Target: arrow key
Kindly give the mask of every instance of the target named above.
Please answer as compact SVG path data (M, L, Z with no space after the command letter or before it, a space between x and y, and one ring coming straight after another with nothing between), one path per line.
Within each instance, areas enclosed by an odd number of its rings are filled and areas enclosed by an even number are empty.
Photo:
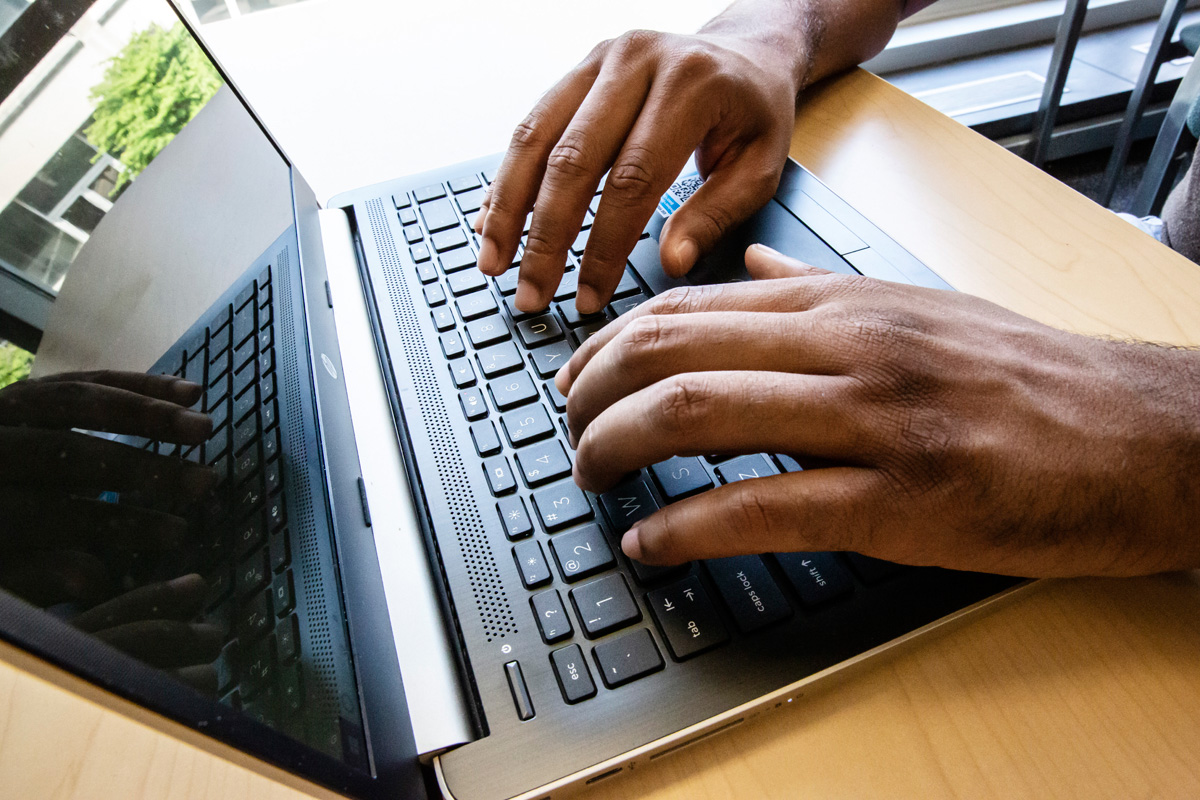
M684 660L727 641L728 635L698 578L694 575L666 587L646 594L647 604L676 660Z

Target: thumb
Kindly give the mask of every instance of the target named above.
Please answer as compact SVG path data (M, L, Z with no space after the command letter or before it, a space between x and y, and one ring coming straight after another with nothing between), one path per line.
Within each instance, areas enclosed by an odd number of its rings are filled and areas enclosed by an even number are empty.
M670 218L660 239L660 258L665 272L672 277L681 277L691 270L701 255L709 251L722 236L763 206L773 195L778 185L783 166L762 147L747 149L737 158L715 170L700 187Z
M745 255L745 263L748 271L755 280L801 277L808 277L829 274L828 270L813 266L785 255L763 244L753 244L747 248Z

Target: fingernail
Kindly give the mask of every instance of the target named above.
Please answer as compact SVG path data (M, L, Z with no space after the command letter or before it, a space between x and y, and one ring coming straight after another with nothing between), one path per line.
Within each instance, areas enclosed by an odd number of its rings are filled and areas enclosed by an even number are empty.
M604 304L596 290L589 285L581 283L578 287L575 302L577 310L580 314L592 314L597 312L602 308Z
M568 372L568 365L565 365L557 371L553 380L556 388L564 397L568 396L571 381Z
M542 306L538 289L531 282L524 279L519 279L517 290L515 297L515 303L518 309L525 312L530 312L540 310Z
M767 254L779 255L783 255L782 253L762 243L756 243L750 246L757 250Z
M184 404L191 402L198 398L202 389L200 385L185 379L176 379L170 386L174 401Z
M498 248L494 241L490 238L485 237L482 241L478 255L477 264L480 271L486 274L491 275L498 274L499 266Z
M693 240L685 238L674 248L674 254L677 266L681 273L685 273L691 269L695 264L699 256L699 249L697 244Z
M621 548L627 557L636 560L640 560L642 556L642 551L639 532L636 527L626 532L623 536L621 542Z
M206 589L207 585L202 576L196 573L189 573L168 581L167 580L166 585L173 590L181 592Z

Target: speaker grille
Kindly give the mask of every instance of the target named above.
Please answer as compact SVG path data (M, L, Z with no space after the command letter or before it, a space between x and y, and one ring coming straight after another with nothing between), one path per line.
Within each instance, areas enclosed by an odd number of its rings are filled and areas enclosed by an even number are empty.
M428 351L429 346L420 328L382 202L374 199L367 204L369 221L382 263L389 296L399 327L408 374L413 378L419 407L429 436L439 481L465 562L472 592L488 642L517 632L517 627L470 483L465 479L466 467L460 452Z
M331 639L312 498L312 479L303 422L302 396L297 359L297 347L293 315L292 282L287 248L276 257L275 281L279 295L280 343L277 354L281 362L282 389L286 408L285 424L289 446L284 454L291 460L284 466L291 483L287 496L292 542L297 551L301 568L300 576L304 600L308 663L314 674L307 682L306 703L310 710L306 713L325 719L337 717L340 707L336 692L337 678Z

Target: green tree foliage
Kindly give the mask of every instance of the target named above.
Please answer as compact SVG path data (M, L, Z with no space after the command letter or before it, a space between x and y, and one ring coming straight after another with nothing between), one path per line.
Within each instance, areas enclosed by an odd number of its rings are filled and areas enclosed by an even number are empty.
M8 342L0 342L0 388L27 377L30 373L33 360L33 355L20 348Z
M101 82L90 91L95 107L92 124L84 131L89 142L100 151L119 159L127 168L120 176L113 191L113 196L129 181L138 175L171 140L198 112L221 86L220 75L180 23L167 30L155 25L133 36L120 53L112 59Z

